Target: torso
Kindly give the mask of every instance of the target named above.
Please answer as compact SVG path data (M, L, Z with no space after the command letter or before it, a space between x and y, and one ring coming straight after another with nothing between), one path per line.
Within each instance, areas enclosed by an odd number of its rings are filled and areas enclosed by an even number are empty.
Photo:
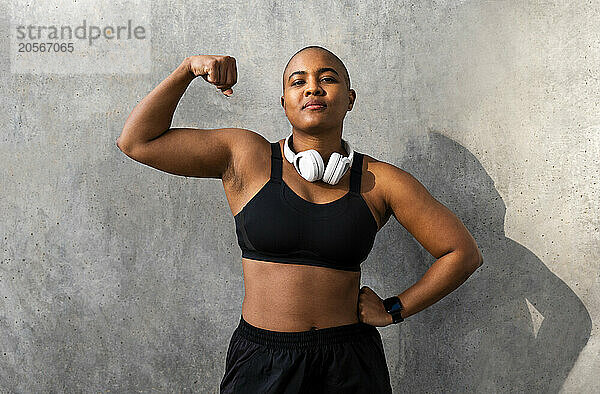
M242 308L242 317L249 323L257 327L274 331L305 331L355 323L359 321L357 313L360 272L345 271L322 267L268 262L242 258L245 292ZM236 159L232 171L233 175L223 178L224 189L233 215L239 213L250 199L269 181L270 175L271 148L267 140L257 140L245 148L245 153ZM351 171L347 171L337 185L329 185L320 181L311 183L302 178L291 163L283 159L282 180L299 196L310 202L321 204L337 200L349 191ZM377 160L365 154L363 164L361 192L380 230L390 217L382 193L377 186ZM283 138L279 143L283 157Z

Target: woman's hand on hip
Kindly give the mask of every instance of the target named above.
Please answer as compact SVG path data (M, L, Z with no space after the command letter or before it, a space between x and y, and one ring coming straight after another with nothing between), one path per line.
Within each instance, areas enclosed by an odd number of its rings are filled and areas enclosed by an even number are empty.
M392 315L387 312L383 304L383 300L370 288L368 286L364 286L359 290L358 311L358 317L361 322L375 326L383 327L393 323Z

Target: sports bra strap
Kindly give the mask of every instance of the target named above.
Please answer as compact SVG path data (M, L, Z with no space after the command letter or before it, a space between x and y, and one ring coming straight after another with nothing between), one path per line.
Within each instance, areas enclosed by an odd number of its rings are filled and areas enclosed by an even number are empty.
M279 142L271 142L271 149L272 153L271 158L271 171L270 178L277 183L281 183L282 177L282 159L281 150Z
M352 162L350 182L350 192L356 195L360 196L360 191L362 171L362 166L363 156L361 153L354 151L353 162Z
M349 192L360 196L360 191L362 172L362 167L363 157L362 153L354 151L353 163L352 163L350 179L350 188ZM276 182L281 183L282 179L282 165L283 161L281 153L281 148L278 142L271 142L271 149L272 153L271 158L271 171L270 178Z

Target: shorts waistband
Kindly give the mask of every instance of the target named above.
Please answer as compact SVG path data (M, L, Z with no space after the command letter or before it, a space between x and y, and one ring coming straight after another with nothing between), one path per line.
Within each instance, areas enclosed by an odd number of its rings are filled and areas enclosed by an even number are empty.
M243 316L240 316L240 323L235 331L241 336L251 341L259 344L276 348L296 348L315 347L334 344L358 341L363 340L365 337L373 335L380 335L376 327L362 322L314 330L295 332L282 332L263 329L252 325L244 320Z

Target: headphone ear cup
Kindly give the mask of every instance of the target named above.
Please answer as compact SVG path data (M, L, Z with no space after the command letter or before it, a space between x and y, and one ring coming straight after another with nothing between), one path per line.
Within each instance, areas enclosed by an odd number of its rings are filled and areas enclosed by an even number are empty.
M340 162L340 163L337 167L337 171L333 180L335 182L331 184L337 184L349 169L351 165L349 160L347 158L343 157L342 158Z
M324 164L322 159L320 155L315 149L310 149L305 151L299 152L296 156L294 161L294 165L297 171L302 177L308 181L313 182L322 178L324 171Z
M325 182L334 185L338 182L341 177L340 175L341 171L340 170L341 166L343 170L343 165L339 165L343 159L343 156L337 152L333 152L330 157L322 179Z
M340 166L340 170L338 174L339 174L337 178L336 183L339 182L339 181L350 167L350 163L348 159L347 158L343 158L343 165Z

